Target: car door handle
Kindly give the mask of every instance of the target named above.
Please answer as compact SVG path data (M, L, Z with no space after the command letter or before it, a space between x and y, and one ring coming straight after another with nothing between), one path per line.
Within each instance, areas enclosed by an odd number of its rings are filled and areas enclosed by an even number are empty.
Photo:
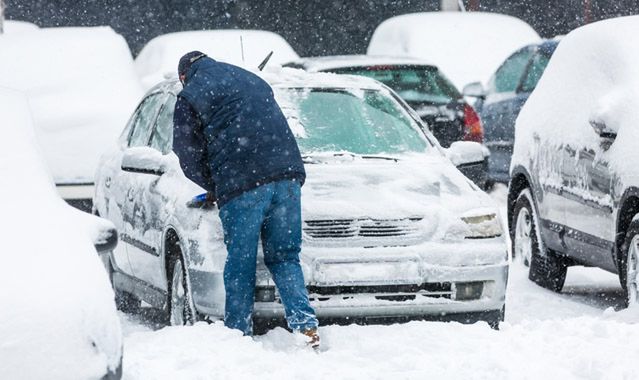
M127 198L129 201L133 201L134 199L134 191L133 189L129 189L127 193Z
M111 177L107 177L105 180L105 186L106 188L110 188L111 184Z

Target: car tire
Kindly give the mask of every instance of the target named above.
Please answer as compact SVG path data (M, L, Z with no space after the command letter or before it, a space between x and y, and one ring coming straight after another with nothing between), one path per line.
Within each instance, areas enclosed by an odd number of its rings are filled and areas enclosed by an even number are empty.
M504 321L505 317L505 305L504 305L501 310L492 311L487 314L485 320L491 328L495 330L499 330L499 327L500 323Z
M521 259L524 264L529 266L529 279L538 285L542 287L556 292L560 292L564 284L567 272L567 265L564 260L551 250L545 248L539 232L539 224L537 215L531 193L529 189L524 189L519 195L515 204L512 223L512 237L511 235L513 257L522 256Z
M167 303L167 324L174 326L192 325L197 319L197 315L193 303L188 284L187 273L182 253L178 243L176 241L171 250L171 255L169 259L168 272L168 290L169 288Z
M619 275L624 297L624 306L627 307L637 305L639 301L638 297L639 287L639 220L633 220L626 233L624 241L620 251L619 266Z

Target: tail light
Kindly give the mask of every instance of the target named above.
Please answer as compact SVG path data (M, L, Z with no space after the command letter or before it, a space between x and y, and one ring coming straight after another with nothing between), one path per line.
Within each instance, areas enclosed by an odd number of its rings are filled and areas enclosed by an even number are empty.
M479 116L472 106L464 103L464 132L463 141L471 141L481 143L483 142L484 134L483 127Z

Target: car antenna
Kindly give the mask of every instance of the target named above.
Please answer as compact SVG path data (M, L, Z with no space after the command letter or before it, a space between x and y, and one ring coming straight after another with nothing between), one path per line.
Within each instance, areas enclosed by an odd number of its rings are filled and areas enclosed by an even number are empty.
M244 36L240 35L240 39L241 53L242 63L245 64L244 46L243 45L243 37Z
M266 65L269 61L273 54L273 51L270 51L270 52L265 58L258 66L259 71L262 71Z

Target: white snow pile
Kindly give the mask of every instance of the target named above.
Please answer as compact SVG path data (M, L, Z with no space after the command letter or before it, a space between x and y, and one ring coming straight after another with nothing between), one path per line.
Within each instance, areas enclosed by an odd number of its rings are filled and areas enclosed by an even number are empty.
M280 64L300 58L284 38L277 34L272 32L257 30L238 30L220 30L192 31L172 33L159 36L147 43L135 60L136 70L145 88L149 88L160 82L168 75L176 75L179 59L185 54L195 49L203 52L214 59L252 69L256 69L271 51L274 52L268 64Z
M20 33L37 31L39 28L38 26L32 23L23 21L11 20L5 20L3 23L3 33L8 34L15 34Z
M639 151L635 148L639 137L639 55L635 36L639 35L639 15L601 21L576 29L563 38L537 86L520 113L516 125L515 146L512 165L528 163L531 156L541 155L531 143L536 135L541 138L539 147L550 151L558 149L561 142L569 142L573 149L589 148L599 150L601 139L592 127L592 123L603 124L610 130L618 133L616 140L604 154L612 169L621 174L621 181L626 173L636 173L636 164L639 160Z
M525 22L514 17L500 14L476 12L426 12L409 14L393 17L380 24L375 31L370 42L367 53L373 55L404 55L417 57L433 63L449 77L459 89L469 83L479 81L485 84L493 73L504 60L517 49L540 40L539 35Z
M3 137L0 141L0 177L4 179L0 191L0 238L2 242L0 280L0 379L84 379L101 377L109 367L113 371L119 364L122 339L111 288L104 268L98 257L89 234L84 232L97 231L99 226L91 228L97 218L87 214L85 218L78 218L78 211L65 204L57 194L37 148L26 99L18 92L0 89L0 114L2 118Z
M92 183L99 156L107 146L115 143L142 94L142 90L134 70L132 57L125 40L108 27L89 28L45 28L27 33L0 35L0 86L22 90L29 98L35 127L46 161L52 172L56 183Z

